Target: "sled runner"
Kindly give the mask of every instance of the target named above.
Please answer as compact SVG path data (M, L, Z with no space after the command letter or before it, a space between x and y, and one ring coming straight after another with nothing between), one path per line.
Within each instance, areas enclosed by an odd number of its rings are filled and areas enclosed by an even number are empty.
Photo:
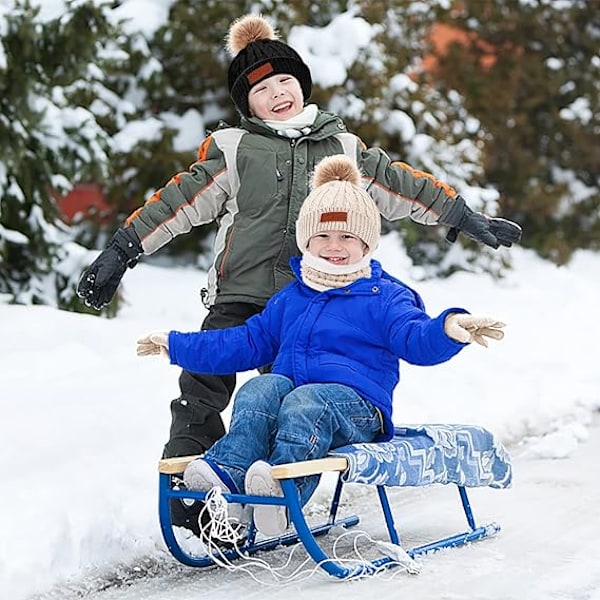
M368 576L382 569L404 564L416 556L443 548L459 546L494 535L500 531L500 526L494 522L484 525L476 524L467 494L467 488L485 486L502 489L510 486L512 475L510 459L504 447L484 428L466 425L431 425L396 428L394 438L388 442L349 445L333 450L327 458L275 466L273 476L280 481L284 497L261 497L242 494L222 494L227 501L253 505L286 505L292 527L289 533L276 538L259 540L251 523L246 541L237 549L224 550L223 554L230 561L259 551L300 542L313 560L330 575L341 579ZM432 484L451 484L456 486L468 526L467 530L412 548L402 548L386 488L397 486L426 486ZM343 487L347 482L375 486L390 540L378 545L384 555L372 560L366 560L355 566L347 567L325 553L315 538L328 533L334 527L352 527L360 521L358 515L337 519L337 513ZM200 567L216 564L210 555L196 556L185 550L176 539L171 520L170 503L173 498L204 500L208 492L194 492L180 488L181 474L194 456L160 460L159 509L161 528L168 549L177 560L189 566ZM328 521L316 526L309 526L302 511L294 481L296 477L338 471L338 481L332 497Z

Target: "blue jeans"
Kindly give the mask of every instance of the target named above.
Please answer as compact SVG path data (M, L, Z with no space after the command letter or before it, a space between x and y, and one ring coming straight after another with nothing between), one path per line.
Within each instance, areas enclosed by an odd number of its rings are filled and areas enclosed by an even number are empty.
M294 388L293 382L286 377L274 374L264 374L250 380L241 387L235 398L229 431L205 453L204 457L217 463L234 481L241 493L244 489L244 477L249 466L258 460L264 460L273 465L325 457L330 449L353 443L373 441L381 431L381 423L379 413L371 403L363 399L350 387L339 384L308 384ZM297 480L301 504L306 504L318 484L319 476L310 476Z

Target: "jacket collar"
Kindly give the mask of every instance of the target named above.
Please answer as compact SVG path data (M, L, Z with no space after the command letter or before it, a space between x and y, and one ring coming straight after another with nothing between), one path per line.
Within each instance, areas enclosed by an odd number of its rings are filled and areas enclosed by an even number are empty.
M325 111L319 110L310 131L307 135L302 137L316 140L325 138L337 133L346 132L347 129L343 121L339 116ZM241 116L240 126L250 132L273 137L280 139L287 139L280 136L271 128L265 124L262 120L255 117L245 117Z

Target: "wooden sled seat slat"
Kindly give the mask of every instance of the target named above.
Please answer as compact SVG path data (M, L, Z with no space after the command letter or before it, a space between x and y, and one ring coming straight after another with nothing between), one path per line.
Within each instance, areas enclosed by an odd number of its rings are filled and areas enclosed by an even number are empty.
M326 458L304 461L273 466L271 471L274 479L282 479L300 477L334 471L345 471L348 466L348 460L344 457L326 457Z

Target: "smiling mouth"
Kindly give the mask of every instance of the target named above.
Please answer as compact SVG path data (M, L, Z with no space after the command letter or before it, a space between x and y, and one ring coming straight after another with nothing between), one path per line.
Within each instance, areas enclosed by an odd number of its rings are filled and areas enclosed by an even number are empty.
M286 103L279 104L275 106L272 108L272 112L277 112L275 113L283 112L288 110L292 108L293 103L288 101L284 102Z
M348 258L344 257L325 257L324 255L323 259L331 263L336 264L345 264Z

